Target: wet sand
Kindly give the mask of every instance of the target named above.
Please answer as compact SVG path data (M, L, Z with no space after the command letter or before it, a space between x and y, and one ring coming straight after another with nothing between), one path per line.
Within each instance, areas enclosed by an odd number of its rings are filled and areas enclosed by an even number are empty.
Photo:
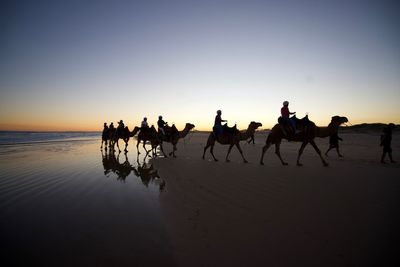
M379 133L355 133L347 132L339 135L345 140L339 144L344 158L339 158L333 149L328 156L329 167L324 167L311 146L307 147L302 157L303 167L297 167L295 163L300 143L283 141L281 148L282 155L290 166L282 166L272 147L266 153L263 166L259 165L261 150L267 134L257 134L255 145L241 144L249 163L244 165L236 148L232 150L229 164L224 161L228 147L217 144L214 151L220 162L213 162L210 153L206 152L206 160L201 159L203 148L207 139L207 134L199 133L192 134L178 145L177 158L158 158L154 162L159 173L167 183L166 192L160 195L161 206L166 222L177 264L181 266L394 266L400 263L398 254L400 195L400 163L383 165L379 162L382 149L379 145ZM400 137L397 133L393 138L394 158L400 161ZM317 139L317 143L324 153L328 147L328 139ZM170 152L170 146L166 143L165 148Z
M8 145L0 147L0 206L1 266L171 266L175 265L159 202L160 179L145 176L146 170L140 168L136 161L136 152L131 142L127 159L122 153L119 158L102 155L100 148L100 141L99 137L92 141L52 142L38 144ZM136 169L126 167L132 164Z

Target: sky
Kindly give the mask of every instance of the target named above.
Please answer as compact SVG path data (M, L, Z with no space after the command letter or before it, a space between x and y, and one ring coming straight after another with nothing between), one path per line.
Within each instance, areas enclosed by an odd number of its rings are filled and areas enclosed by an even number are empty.
M211 130L217 110L222 110L222 118L228 120L229 127L235 124L244 129L252 121L263 122L263 128L270 128L276 123L284 100L290 101L289 109L301 117L306 115L319 126L327 125L333 115L347 116L351 124L382 122L400 122L400 1L309 0L245 1L189 1L117 1L38 1L0 1L0 130L72 130L101 130L104 122L116 122L121 119L131 128L139 124L145 115L151 124L156 124L159 114L170 124L175 123L179 130L188 122L195 124L197 130Z

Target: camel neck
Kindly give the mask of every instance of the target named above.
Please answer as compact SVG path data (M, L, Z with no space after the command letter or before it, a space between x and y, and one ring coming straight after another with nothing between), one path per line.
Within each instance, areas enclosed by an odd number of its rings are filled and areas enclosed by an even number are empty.
M249 127L245 132L240 134L240 140L246 140L252 136L255 132L255 128L253 127Z
M185 126L185 128L181 131L179 131L179 138L183 138L186 137L186 136L189 132L189 130L190 132L189 127Z

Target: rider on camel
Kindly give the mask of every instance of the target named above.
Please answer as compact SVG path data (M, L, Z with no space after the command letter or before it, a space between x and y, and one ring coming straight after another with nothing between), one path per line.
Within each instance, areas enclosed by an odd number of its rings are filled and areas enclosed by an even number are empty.
M223 120L221 117L222 112L220 111L222 110L217 110L217 114L215 118L214 127L214 133L215 133L217 137L221 135L222 135L223 131L222 122L227 122L227 120Z
M167 122L166 122L163 120L161 115L160 114L158 121L157 120L158 129L159 133L160 133L165 136L166 136L165 126L166 128L167 126Z
M283 123L286 125L289 125L291 128L291 134L289 135L294 135L294 134L296 130L296 126L294 120L290 118L290 115L293 115L297 113L295 112L290 112L288 106L289 106L289 102L288 101L284 101L283 103L283 107L281 109L281 118L283 119ZM284 126L281 128L286 136L288 135L285 130Z
M141 123L141 128L140 130L144 132L149 129L148 123L147 121L147 117L144 117L142 122Z
M121 120L118 122L118 125L117 130L119 134L125 127L124 122L123 124L123 120Z

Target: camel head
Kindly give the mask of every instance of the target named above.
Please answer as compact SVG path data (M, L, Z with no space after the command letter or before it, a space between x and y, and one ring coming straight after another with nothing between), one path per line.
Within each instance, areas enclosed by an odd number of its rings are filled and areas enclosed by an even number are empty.
M185 128L187 128L189 131L195 127L195 125L190 123L186 123Z
M256 129L262 126L262 123L253 121L249 124L248 128L251 129Z
M348 121L347 117L335 116L334 115L331 119L331 123L335 124L335 125L339 126L344 123L348 122Z

